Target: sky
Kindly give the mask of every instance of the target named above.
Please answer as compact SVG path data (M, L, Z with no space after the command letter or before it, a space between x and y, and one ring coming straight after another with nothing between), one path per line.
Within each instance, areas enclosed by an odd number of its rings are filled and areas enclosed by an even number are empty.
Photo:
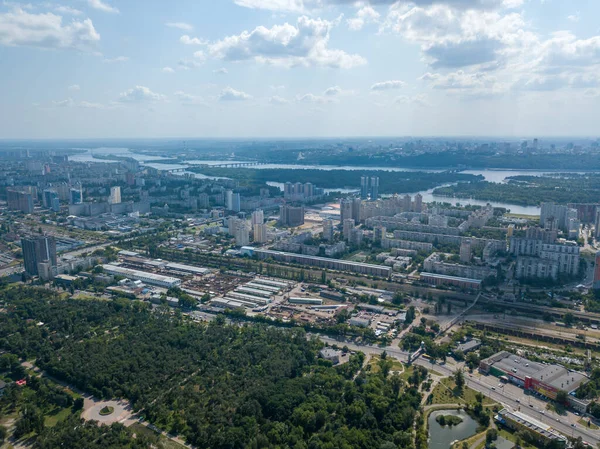
M600 1L596 0L203 0L57 0L22 2L0 1L0 139L206 137L469 136L600 136Z

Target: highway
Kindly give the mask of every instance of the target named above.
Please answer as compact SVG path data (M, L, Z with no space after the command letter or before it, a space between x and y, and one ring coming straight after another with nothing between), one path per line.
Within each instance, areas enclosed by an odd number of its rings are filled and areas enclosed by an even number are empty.
M499 380L493 376L475 375L465 374L466 385L476 391L481 393L508 408L515 410L519 410L523 413L548 425L559 432L567 436L576 438L580 437L585 441L595 446L600 444L600 432L590 430L577 423L579 417L570 412L564 417L544 409L547 403L534 396L526 395L524 391L518 387L510 385L504 392L505 386L499 387ZM388 355L406 363L408 359L409 353L392 346L382 347L371 345L362 345L349 342L342 338L338 339L326 336L313 334L326 343L332 345L345 346L354 351L360 351L368 355L380 354L385 351ZM452 376L457 368L463 369L461 365L450 366L445 364L433 364L427 360L419 358L413 363L446 376ZM533 407L528 406L531 402ZM570 426L572 422L575 427Z

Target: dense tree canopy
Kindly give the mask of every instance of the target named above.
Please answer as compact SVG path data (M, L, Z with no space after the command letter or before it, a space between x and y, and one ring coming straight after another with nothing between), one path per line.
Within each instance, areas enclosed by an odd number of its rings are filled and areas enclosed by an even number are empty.
M406 449L412 447L411 431L421 397L415 385L406 385L382 373L357 374L363 355L355 355L349 364L333 368L329 362L318 360L316 354L322 344L316 340L308 340L303 330L282 330L264 325L226 326L221 321L206 325L189 322L179 313L160 307L154 311L142 303L125 301L81 301L61 298L47 290L16 287L0 292L0 302L8 303L8 313L0 315L0 348L28 358L36 358L36 364L54 376L102 398L125 397L149 420L165 430L181 435L198 447L223 448L271 447L314 448L378 448L388 441ZM46 449L59 430L45 432L39 447ZM123 436L118 429L108 434L116 441ZM139 447L132 445L116 446L111 443L103 447ZM76 440L81 435L69 435L69 439ZM81 432L93 432L85 426Z

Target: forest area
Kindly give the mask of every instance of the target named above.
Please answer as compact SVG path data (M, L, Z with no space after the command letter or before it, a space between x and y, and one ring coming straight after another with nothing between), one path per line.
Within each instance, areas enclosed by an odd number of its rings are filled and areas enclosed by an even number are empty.
M360 178L364 175L372 177L376 176L380 178L380 185L379 194L412 193L430 189L443 184L458 182L476 181L484 178L474 175L449 172L441 172L437 173L427 172L370 170L363 171L353 170L334 170L300 169L263 169L241 168L194 168L190 170L209 176L227 177L238 180L242 186L251 186L262 185L267 182L292 183L300 182L304 183L309 182L320 188L360 188Z
M0 290L0 304L4 304L5 313L0 313L0 349L30 360L55 378L100 398L126 398L135 410L149 421L199 447L222 448L374 448L414 447L412 430L421 399L417 384L385 370L378 373L362 372L363 354L355 354L347 364L336 367L316 356L322 342L308 338L302 329L283 330L259 324L234 326L219 319L207 324L193 323L181 314L160 306L153 311L147 304L125 300L105 301L81 301L46 290L19 286ZM51 429L41 429L34 447L48 449L59 446L50 443L64 438L73 441L82 440L85 433L94 434L93 428L59 423ZM127 439L127 430L116 426L106 433L117 439ZM97 447L140 447L132 440L125 445L109 445Z
M461 198L471 198L481 200L502 202L526 206L538 206L543 202L554 202L558 204L577 203L596 203L600 189L600 174L587 174L583 175L569 173L571 174L558 174L551 176L514 176L507 178L508 182L504 183L496 183L484 181L469 182L436 188L433 194Z

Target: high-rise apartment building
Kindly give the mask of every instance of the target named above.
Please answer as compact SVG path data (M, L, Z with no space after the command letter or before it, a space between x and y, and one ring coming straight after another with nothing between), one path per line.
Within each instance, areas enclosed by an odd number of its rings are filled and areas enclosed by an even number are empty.
M367 176L361 176L361 199L366 200L368 199L369 193L369 186L370 178Z
M342 223L347 219L352 219L353 217L353 203L352 199L346 198L345 198L341 200L340 205L340 211L341 217L340 219Z
M343 228L343 235L344 239L348 241L351 237L352 231L354 229L355 225L355 221L351 218L347 219L345 219L342 224Z
M60 212L60 200L57 192L50 189L46 189L43 193L43 203L46 208L50 209L55 212Z
M371 177L370 194L370 198L371 200L375 200L379 199L379 177Z
M460 253L459 255L461 264L462 263L468 263L471 261L472 253L472 243L470 239L463 239L460 246Z
M280 217L279 221L282 226L296 227L304 224L304 215L305 213L304 206L295 207L287 205L281 205L280 208Z
M31 214L34 210L33 201L33 196L31 193L14 189L7 189L7 198L8 208L11 210L17 210L27 214Z
M361 176L361 199L366 200L370 198L372 200L377 200L379 197L379 177Z
M57 265L56 244L54 237L50 236L42 236L38 237L23 238L21 241L25 270L30 275L39 275L38 265L41 263L46 262L53 267Z
M329 219L325 219L324 221L323 219L323 239L327 241L332 241L334 238L334 227L333 220Z
M594 274L593 289L598 290L600 289L600 251L596 253L595 261Z
M121 202L121 190L120 186L112 186L111 189L110 193L109 202L111 204L120 204Z
M386 227L382 226L376 226L375 228L374 226L373 239L374 243L379 243L379 244L385 239L387 234L387 230Z
M422 199L423 199L421 194L416 194L414 200L414 212L422 212L423 208L422 203Z
M263 210L259 209L256 209L252 214L252 225L263 224L264 222L264 214Z
M75 204L80 204L83 202L83 198L82 189L80 185L78 188L71 188L70 191L70 204L77 205Z
M253 239L255 243L263 243L267 242L267 225L263 223L259 224L255 224L253 228Z
M231 190L227 190L225 198L226 202L226 206L227 210L233 211L236 212L240 212L241 208L241 200L240 195L239 193L235 193Z

